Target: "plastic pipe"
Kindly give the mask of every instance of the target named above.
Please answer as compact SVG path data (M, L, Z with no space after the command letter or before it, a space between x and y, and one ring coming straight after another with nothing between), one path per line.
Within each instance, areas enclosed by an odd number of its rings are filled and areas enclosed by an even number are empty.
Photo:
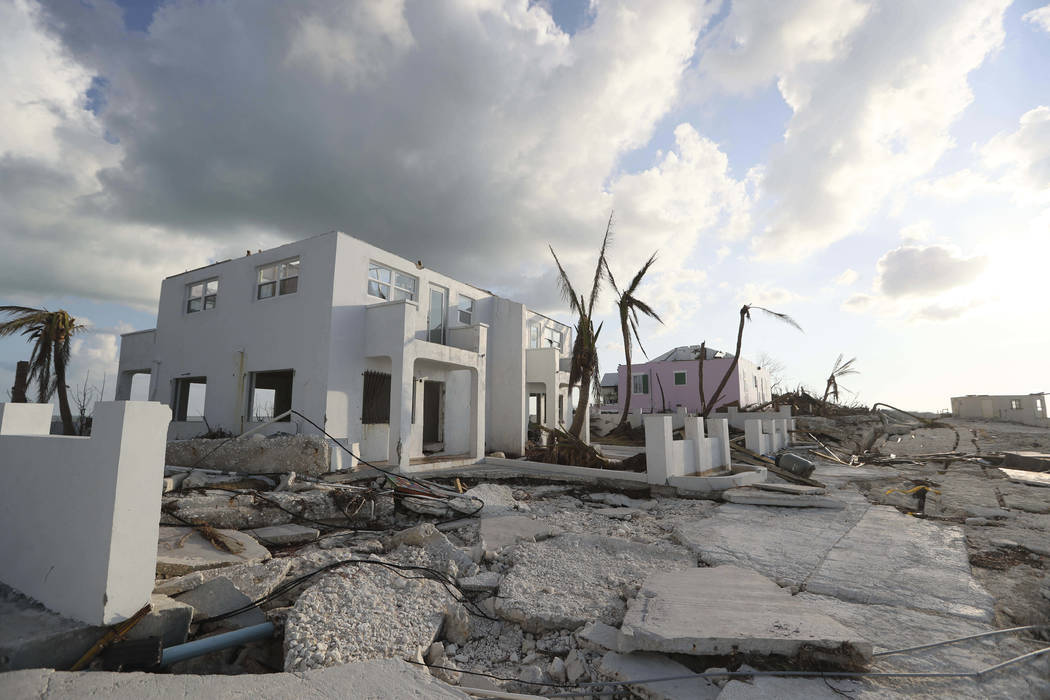
M160 666L164 667L182 661L209 653L263 639L272 636L275 628L272 622L267 622L256 625L166 648L162 650Z

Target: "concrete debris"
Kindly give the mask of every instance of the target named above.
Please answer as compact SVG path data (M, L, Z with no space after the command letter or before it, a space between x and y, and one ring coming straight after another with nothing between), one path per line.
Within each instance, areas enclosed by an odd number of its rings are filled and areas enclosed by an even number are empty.
M185 476L181 484L181 490L212 487L234 489L248 489L269 490L274 488L277 482L272 478L220 473L209 471L194 469Z
M177 597L175 601L192 607L194 622L239 609L253 601L238 589L229 578L219 577ZM266 615L257 607L217 622L222 627L228 629L236 629L266 622Z
M249 529L287 524L304 518L316 521L364 525L374 520L387 517L394 511L390 498L371 498L355 503L355 496L342 490L314 488L300 493L270 491L263 495L243 494L215 491L179 496L166 495L162 500L161 524L182 525L183 521L208 524L214 528Z
M526 516L502 516L482 519L480 526L480 537L484 551L496 554L501 550L522 541L541 541L558 533L558 531L542 520L530 518Z
M321 475L330 471L331 448L327 439L321 436L301 435L276 435L263 439L198 439L171 441L167 443L165 463L171 465L232 471L248 474L274 474L294 471L303 474Z
M444 619L443 632L446 639L454 644L461 645L467 642L470 637L471 629L471 619L466 609L459 603L447 605L444 612Z
M457 582L458 586L465 592L495 592L499 587L502 577L499 573L490 571L484 571L474 576L461 578Z
M274 546L293 545L307 543L318 539L320 531L316 529L292 523L279 525L249 530L248 533L265 545Z
M433 677L423 669L397 659L383 659L297 673L286 673L251 675L189 675L145 673L57 672L48 669L30 670L0 675L0 696L33 700L56 700L68 698L96 697L117 700L132 700L145 697L176 698L203 697L221 699L247 698L273 700L295 697L307 700L347 697L349 688L354 698L377 700L381 698L424 698L436 700L467 700L471 697Z
M286 619L284 642L284 668L288 671L297 671L358 661L394 657L411 658L419 647L426 649L437 639L445 619L445 609L450 600L448 592L437 582L421 579L406 579L380 566L359 564L346 566L324 575L300 596Z
M683 549L662 543L642 544L611 537L563 535L538 543L522 542L515 547L508 558L513 567L503 580L495 607L501 617L516 623L531 632L555 629L576 629L593 620L619 626L625 610L625 599L632 597L637 586L651 571L683 569L695 566L695 558ZM563 595L567 581L571 583L573 595Z
M838 679L789 678L777 677L760 677L747 680L732 680L725 685L719 697L720 700L840 700L844 696L852 698L865 698L872 697L856 681Z
M784 492L773 490L768 490L750 486L728 489L721 494L723 499L728 502L742 504L806 508L825 508L840 509L845 507L845 503L835 498L812 494Z
M1032 486L1043 487L1050 487L1050 474L1022 470L1001 468L1000 471L1004 474L1012 481Z
M802 495L823 495L827 493L827 489L820 487L795 484L767 483L755 484L754 487L761 490Z
M1045 472L1050 471L1050 454L1031 451L1006 451L1004 454L1004 466L1011 469L1032 471L1037 472Z
M611 508L601 508L593 510L596 514L615 519L628 521L633 520L642 515L643 511L633 508L617 507Z
M734 566L723 566L654 573L646 579L636 598L630 603L621 628L620 647L622 651L650 651L704 656L771 655L793 659L803 656L805 661L851 667L862 664L871 658L872 646L853 631L821 612L817 606L799 600L767 578L753 571Z
M600 651L611 650L620 650L620 631L616 628L601 622L588 622L578 633L578 637L582 645L588 648Z
M687 676L693 673L690 669L660 654L644 653L623 654L615 652L609 652L603 656L597 670L606 679L620 681L628 681L680 676ZM630 691L632 695L649 700L713 700L718 697L721 690L718 685L705 678L697 678L664 682L632 685Z
M601 503L614 507L632 508L639 510L650 510L658 504L655 500L644 500L631 498L623 494L615 493L597 493L595 494L588 494L583 498L592 502Z
M251 600L256 600L270 594L284 578L293 564L293 560L288 558L270 560L259 564L241 564L194 572L183 576L159 581L153 592L171 596L175 596L195 588L206 582L220 577L229 579L235 586Z
M256 564L270 559L270 552L249 535L233 530L216 530L221 545L217 546L197 529L185 527L161 527L158 544L157 576L176 576L203 569L209 569L239 564Z
M388 553L389 558L405 564L428 566L440 570L453 578L474 576L479 572L479 568L470 552L453 544L448 537L426 522L419 527L414 534L406 535L407 540ZM409 542L419 542L419 545L410 545Z
M150 637L161 637L163 648L184 643L187 639L194 612L191 606L163 595L151 595L151 612L134 627L128 637L130 639L144 639Z
M482 483L468 490L463 494L463 498L479 499L485 503L479 514L483 517L516 509L519 505L513 494L512 489L503 485L488 483ZM473 506L470 511L476 510L479 505L475 499Z

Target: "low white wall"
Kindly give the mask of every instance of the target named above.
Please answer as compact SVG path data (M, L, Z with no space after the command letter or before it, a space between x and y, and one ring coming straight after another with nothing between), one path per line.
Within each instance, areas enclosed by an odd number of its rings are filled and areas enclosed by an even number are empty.
M155 574L166 430L172 414L167 406L153 402L104 402L96 405L91 437L48 436L51 414L32 404L0 404L0 563L0 579L58 613L95 625L111 625L130 617L150 600Z
M728 422L724 419L708 419L706 436L702 418L694 416L683 418L686 440L673 441L674 416L670 414L645 415L646 465L650 484L667 484L670 478L727 469L731 466L729 449Z
M790 445L790 433L792 421L784 419L771 420L749 419L745 421L745 447L749 450L758 454L767 455L776 453Z
M737 407L727 407L726 412L716 411L711 414L711 418L724 418L728 420L730 426L737 430L744 430L747 420L753 419L768 420L786 420L790 421L789 428L794 429L790 406L782 406L776 411L741 412Z

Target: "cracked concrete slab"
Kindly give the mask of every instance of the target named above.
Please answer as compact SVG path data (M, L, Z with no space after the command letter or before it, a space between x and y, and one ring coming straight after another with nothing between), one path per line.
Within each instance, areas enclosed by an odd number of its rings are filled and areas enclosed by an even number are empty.
M195 529L187 527L162 527L159 534L156 571L159 576L178 576L198 570L210 569L238 564L258 564L271 558L269 551L248 534L233 530L221 530L217 531L233 552L220 549Z
M755 487L744 486L725 490L721 495L724 500L731 503L757 505L805 508L820 508L841 509L845 507L845 503L841 500L818 494L771 491Z
M725 565L717 567L655 573L647 577L635 599L630 602L620 630L620 650L625 651L646 651L704 656L727 656L739 653L750 655L773 655L792 658L805 654L807 659L817 659L839 665L854 666L870 659L872 646L853 630L823 613L818 606L795 597L766 577L746 568Z
M612 537L577 535L563 535L537 543L522 542L510 553L509 560L513 566L500 585L501 596L496 600L496 610L501 617L520 624L528 631L575 629L595 620L614 626L620 625L626 607L624 600L630 598L646 576L654 571L695 568L695 557L683 548L663 543L644 544ZM572 586L573 595L563 595L566 585Z
M598 666L598 671L606 678L619 681L628 681L688 675L693 671L661 654L643 653L622 654L615 652L609 652L603 656ZM716 684L705 678L695 678L665 682L637 684L630 686L630 694L647 700L713 700L718 697L721 690Z
M543 520L517 515L508 516L488 517L481 520L480 527L480 536L484 550L495 553L520 541L540 541L559 532Z

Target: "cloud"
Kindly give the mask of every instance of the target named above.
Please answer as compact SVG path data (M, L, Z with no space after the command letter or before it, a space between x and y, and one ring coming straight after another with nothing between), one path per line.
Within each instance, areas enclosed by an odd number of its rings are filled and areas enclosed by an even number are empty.
M834 283L839 286L850 286L859 278L859 274L851 268L848 268L835 278Z
M699 68L706 80L727 91L752 89L775 80L780 93L793 112L782 143L773 149L762 183L770 212L754 248L759 257L799 259L863 229L872 216L897 192L929 171L953 143L948 130L973 98L966 77L1003 41L1002 17L1009 0L964 3L956 0L901 1L880 3L813 1L801 3L734 3L725 21L709 40Z
M1050 34L1050 4L1030 11L1024 14L1021 18L1025 21L1033 24Z
M1020 116L1018 129L1014 132L995 135L981 150L982 161L990 169L1003 171L1001 183L1018 197L1050 201L1050 106L1039 106Z
M784 306L793 302L805 300L805 297L783 288L770 285L748 282L742 286L737 294L737 299L740 303L760 306L768 308L774 311L781 311L780 307Z
M936 245L925 247L905 245L888 252L877 262L877 273L876 287L884 295L891 298L913 295L923 295L940 292L971 283L986 267L988 260L985 256L963 257L950 247Z

